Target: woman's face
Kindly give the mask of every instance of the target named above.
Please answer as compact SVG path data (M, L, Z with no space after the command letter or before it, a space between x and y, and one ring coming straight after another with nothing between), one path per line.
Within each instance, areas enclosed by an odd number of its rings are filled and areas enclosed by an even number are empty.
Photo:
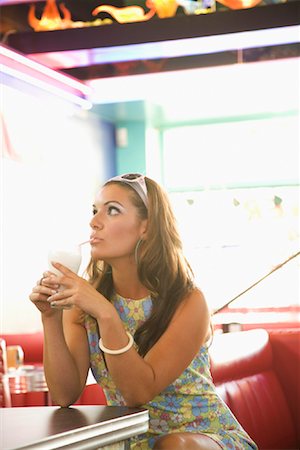
M136 244L146 230L147 220L142 220L138 215L137 209L132 203L130 191L119 184L110 184L102 188L96 198L94 206L94 215L90 223L92 229L91 236L91 255L94 260L102 259L111 265L114 260L127 258L133 256Z

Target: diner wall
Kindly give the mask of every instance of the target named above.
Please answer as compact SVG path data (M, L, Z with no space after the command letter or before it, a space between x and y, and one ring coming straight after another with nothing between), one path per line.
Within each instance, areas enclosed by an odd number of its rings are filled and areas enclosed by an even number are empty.
M51 244L59 240L79 243L89 238L89 224L95 193L99 185L116 171L115 156L114 127L90 112L66 109L54 102L46 102L28 93L19 91L10 86L2 86L2 103L1 120L3 141L1 160L2 183L1 190L2 215L1 222L2 259L1 278L1 333L30 332L41 329L40 314L28 299L31 289L48 265L47 254ZM88 252L86 247L80 272L82 272L88 260Z
M146 157L145 153L146 137L146 127L144 121L128 121L122 120L116 124L116 157L117 173L123 173L134 172L146 174Z

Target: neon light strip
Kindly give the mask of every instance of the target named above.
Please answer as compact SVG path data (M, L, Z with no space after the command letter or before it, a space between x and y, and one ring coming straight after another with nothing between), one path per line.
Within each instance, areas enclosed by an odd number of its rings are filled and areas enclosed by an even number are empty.
M93 106L91 102L74 94L72 94L64 90L29 75L18 70L13 69L7 66L1 65L2 72L8 75L30 84L34 86L42 89L49 93L53 94L83 108L84 109L89 109Z
M72 78L68 76L55 71L50 68L43 65L26 57L19 53L13 51L1 45L0 48L0 54L16 62L37 72L47 76L51 79L58 81L62 83L67 86L74 88L78 90L85 95L90 95L90 90L87 86Z
M95 64L100 64L143 59L147 56L147 59L163 58L205 54L233 50L293 43L300 42L300 25L293 26L226 34L176 40L119 46L90 49L30 54L30 58L54 68L67 68L89 66Z

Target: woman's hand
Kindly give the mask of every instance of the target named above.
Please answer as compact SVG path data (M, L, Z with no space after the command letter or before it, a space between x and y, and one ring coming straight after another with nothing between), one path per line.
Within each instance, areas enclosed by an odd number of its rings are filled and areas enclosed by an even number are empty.
M35 305L41 313L45 313L53 315L58 313L54 310L48 300L50 296L56 294L58 291L59 285L54 277L52 273L47 271L43 273L43 277L39 280L37 282L36 286L33 288L29 298Z
M60 263L52 263L55 268L59 270L62 274L61 276L52 275L48 278L44 278L44 283L55 283L62 286L61 290L50 295L47 299L51 306L57 308L69 308L72 306L76 306L85 312L95 317L99 314L99 305L103 311L107 308L109 309L113 308L110 302L103 296L87 281Z

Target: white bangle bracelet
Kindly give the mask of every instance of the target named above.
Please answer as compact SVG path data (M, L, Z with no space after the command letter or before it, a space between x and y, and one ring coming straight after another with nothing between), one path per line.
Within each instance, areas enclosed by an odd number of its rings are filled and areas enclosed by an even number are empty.
M129 337L129 341L127 345L124 347L120 349L115 350L109 349L104 346L102 342L102 338L99 339L99 346L101 350L105 353L113 355L116 355L124 353L129 350L132 346L134 342L133 336L128 332L126 331L127 336Z

